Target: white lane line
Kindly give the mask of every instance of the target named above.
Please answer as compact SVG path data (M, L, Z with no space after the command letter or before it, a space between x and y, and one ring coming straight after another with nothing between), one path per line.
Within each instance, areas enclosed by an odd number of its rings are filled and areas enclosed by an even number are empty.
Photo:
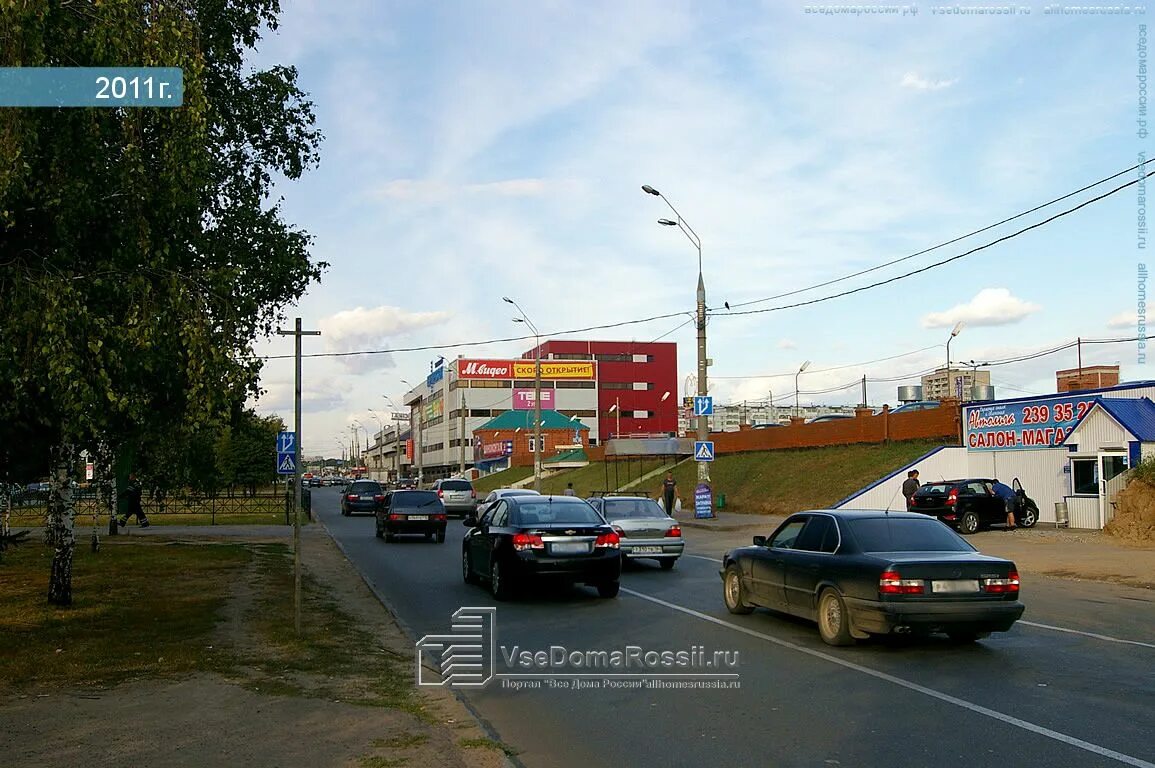
M1124 639L1111 636L1052 625L1034 622L1021 619L1016 624L1082 636L1102 641L1136 646L1155 649L1155 644L1139 641ZM692 554L682 555L720 564L722 559Z
M621 591L639 598L723 627L790 649L899 686L907 689L1042 736L1138 768L1155 768L1155 763L1121 753L959 698L913 682L819 651L805 647L642 593L623 587Z
M1155 644L1138 641L1123 639L1105 635L1077 630L1056 626L1029 621L1020 619L1017 623L1039 628L1065 633L1079 635L1108 642L1132 645L1155 649Z

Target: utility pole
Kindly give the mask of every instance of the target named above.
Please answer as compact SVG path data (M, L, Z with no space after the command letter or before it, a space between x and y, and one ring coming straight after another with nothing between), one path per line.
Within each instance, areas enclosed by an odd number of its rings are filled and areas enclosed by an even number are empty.
M459 431L460 467L460 473L464 478L466 465L466 440L465 436L466 422L466 401L464 392L461 390L460 405L460 427Z
M302 336L321 336L321 331L302 331L302 318L296 317L294 330L290 331L278 329L277 334L284 336L291 335L295 337L295 388L294 411L294 466L295 470L294 479L293 549L294 557L294 624L296 635L301 636L301 568L300 545L300 512L303 505L303 490L301 486L301 432L302 410Z
M862 408L866 408L868 404L867 395L867 379L866 375L863 375L862 382Z

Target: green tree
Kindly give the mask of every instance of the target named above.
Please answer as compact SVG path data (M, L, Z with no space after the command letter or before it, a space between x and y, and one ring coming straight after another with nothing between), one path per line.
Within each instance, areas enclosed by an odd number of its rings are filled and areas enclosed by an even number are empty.
M184 105L176 109L0 109L0 302L6 318L0 326L0 445L32 436L23 467L54 468L50 523L55 551L49 588L50 603L70 604L74 539L68 482L78 448L87 447L108 463L117 455L123 473L162 435L216 428L227 422L233 404L256 391L260 366L252 354L252 342L273 331L283 312L328 265L310 260L308 234L287 224L270 194L276 178L296 179L317 161L320 140L310 103L289 66L247 73L244 58L265 28L276 28L279 0L107 0L99 4L51 0L0 0L0 66L178 66L184 73Z

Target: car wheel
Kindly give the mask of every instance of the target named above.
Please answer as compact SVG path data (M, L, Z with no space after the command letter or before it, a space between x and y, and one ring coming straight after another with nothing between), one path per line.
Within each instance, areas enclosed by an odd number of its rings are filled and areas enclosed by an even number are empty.
M959 523L959 529L962 534L969 535L976 533L980 525L980 521L977 513L972 510L968 510L963 515Z
M601 598L614 598L619 594L620 588L620 581L614 581L598 584L597 588L598 593Z
M463 579L466 584L477 584L477 578L473 571L472 563L470 554L468 548L463 548L462 559L462 571Z
M850 633L849 617L843 600L836 590L828 587L820 594L818 608L818 627L822 640L829 645L837 647L852 645L854 640Z
M674 566L677 558L665 558L660 560L659 561L660 565L663 570L671 570Z
M951 640L957 643L972 643L982 639L986 639L990 636L990 632L979 632L967 630L951 630L946 633Z
M342 516L349 516L349 514L348 510L344 507L343 508L342 506L341 511Z
M1024 528L1031 528L1036 525L1039 519L1039 514L1038 509L1033 506L1027 506L1024 510L1019 518L1018 525Z
M738 566L732 564L726 569L724 579L724 600L730 613L737 614L750 614L753 610L753 606L747 603L745 599L744 589L741 582L740 570Z
M495 557L492 563L490 573L490 591L495 599L501 601L508 600L512 595L512 585L508 576L504 569L501 565L500 560Z
M445 543L445 530L435 532L433 536L433 540L437 543Z

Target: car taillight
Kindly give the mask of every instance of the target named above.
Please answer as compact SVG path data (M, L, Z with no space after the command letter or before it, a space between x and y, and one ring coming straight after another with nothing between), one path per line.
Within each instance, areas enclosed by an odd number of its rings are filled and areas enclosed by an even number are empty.
M1011 570L1006 578L987 578L980 581L981 587L984 592L994 594L1018 593L1020 589L1020 583L1018 571Z
M444 492L442 489L438 489L437 494L439 498L443 498L444 494Z
M385 500L385 495L381 494L374 496L374 500L379 502Z
M909 501L911 507L917 506L917 498L913 496L912 496Z
M957 514L948 514L942 516L942 520L953 521L957 521Z
M671 527L666 531L665 536L668 537L682 537L681 527L676 525Z
M471 489L471 498L476 499L477 496L476 491Z
M595 542L595 547L602 548L619 548L620 542L620 535L616 532L610 532L598 536Z
M958 497L958 492L957 487L951 490L945 503L946 506L952 506L956 505Z
M513 535L512 541L514 549L520 551L531 549L544 549L544 543L540 535L519 533Z
M879 594L923 594L925 590L925 581L921 579L903 579L897 571L886 571L881 574L879 582Z
M355 494L347 494L346 499L350 501L354 501L359 500L359 496Z
M389 514L389 520L396 521L405 519L405 516L400 514Z
M435 521L446 521L448 517L444 514L436 514L431 517Z

